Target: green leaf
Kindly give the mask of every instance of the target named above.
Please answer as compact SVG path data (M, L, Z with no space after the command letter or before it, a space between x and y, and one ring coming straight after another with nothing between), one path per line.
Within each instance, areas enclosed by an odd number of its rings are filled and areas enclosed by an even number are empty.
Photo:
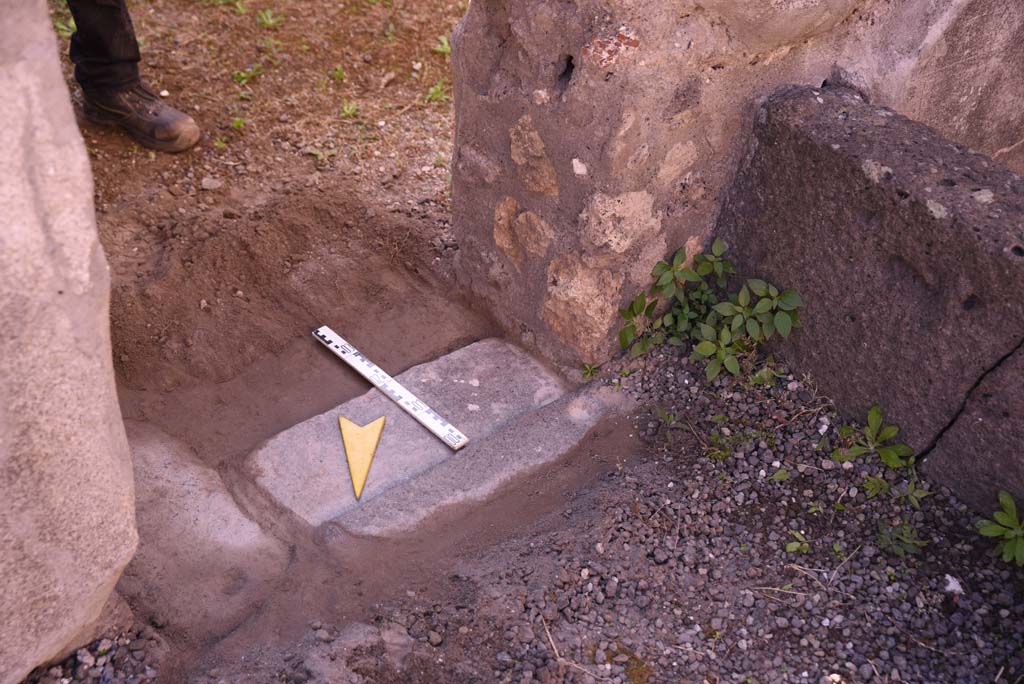
M777 288L773 285L768 285L768 293L770 297L775 298L779 296L779 292Z
M681 265L686 259L686 252L685 247L681 248L674 254L672 262L673 267L677 267Z
M710 274L713 270L713 263L705 261L698 265L696 272L700 276L706 276Z
M759 297L764 297L767 293L768 285L764 280L756 279L751 279L747 281L747 283L752 291Z
M882 447L877 450L878 455L887 466L894 469L905 467L908 464L897 454L896 450L890 447Z
M674 281L669 283L662 288L662 293L665 297L670 298L674 296L677 290L677 287Z
M750 299L750 292L746 286L743 286L740 291L737 299L740 306L745 308L749 305Z
M647 306L644 311L644 315L649 318L651 317L655 310L658 304L657 300L650 302Z
M700 356L709 357L713 355L717 348L713 342L706 340L696 345L694 349Z
M721 345L725 346L729 345L732 341L732 336L730 332L727 328L723 328L720 332L718 337Z
M656 282L658 287L663 287L668 284L672 282L674 278L673 272L669 271L664 271L660 276Z
M634 359L647 353L650 344L648 339L642 338L634 343L630 350L630 354Z
M877 440L878 443L884 443L889 441L897 436L899 432L899 427L895 425L888 425L883 428L878 435Z
M780 308L787 310L794 310L804 305L800 296L794 289L787 289L779 295Z
M1003 509L1011 518L1014 522L1014 526L1018 526L1019 523L1016 506L1013 498L1007 491L1001 490L998 494L998 499Z
M721 257L725 252L727 248L727 244L720 238L716 238L712 245L712 253L717 257Z
M1011 540L1011 542L1008 542L1004 545L1002 555L1002 560L1008 563L1012 561L1015 555L1015 544L1011 543L1019 540Z
M993 518L1000 524L1007 528L1012 529L1018 526L1016 519L1004 511L998 511L994 513Z
M734 375L738 376L740 373L740 367L738 361L735 356L730 355L725 357L724 365L727 370Z
M667 341L669 345L680 347L684 345L684 341L676 336L670 336Z
M766 298L758 300L754 307L753 312L756 314L764 314L770 311L773 305L771 300Z
M646 295L641 291L631 303L629 308L630 312L633 316L637 316L642 312L646 305Z
M670 267L667 263L663 261L659 261L653 268L651 273L652 277L657 278L668 272Z
M721 363L715 359L708 362L706 369L706 377L709 382L715 379L720 374L722 367Z
M867 419L869 432L868 436L874 441L878 433L882 423L883 414L879 406L874 404L869 411Z
M730 316L736 313L736 307L732 303L726 302L717 303L713 308L715 311L724 316Z
M1024 567L1024 539L1018 537L1017 541L1015 553L1015 561L1018 566Z
M986 537L1003 537L1009 530L1009 529L992 521L987 520L978 523L977 528L980 534Z
M701 281L701 276L695 271L691 268L685 268L680 271L680 274L685 281L695 283Z
M769 479L773 481L785 481L789 479L789 474L787 470L783 468L777 471L771 475Z
M773 321L775 327L783 338L787 338L791 332L792 326L792 320L787 312L779 311L775 315Z
M744 324L744 316L737 314L739 315L734 316L730 325L729 326L734 338L739 336L736 333L740 331Z
M864 446L858 445L854 445L847 451L851 456L855 458L868 453L870 450Z
M769 320L762 322L762 331L764 335L765 339L770 339L775 332L775 328L773 320L769 316Z
M620 330L619 339L621 348L625 349L631 345L636 337L636 330L635 325L631 323Z
M746 330L749 337L757 342L761 337L761 328L759 324L755 319L750 318L746 320Z
M628 321L633 319L633 315L629 309L619 309L619 313L622 318Z
M797 551L800 547L800 542L796 541L792 541L787 543L785 548L788 553L793 553Z

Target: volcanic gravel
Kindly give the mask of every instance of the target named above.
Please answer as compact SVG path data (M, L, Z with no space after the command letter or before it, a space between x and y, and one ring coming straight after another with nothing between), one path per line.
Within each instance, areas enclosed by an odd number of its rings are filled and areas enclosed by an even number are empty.
M34 671L24 684L139 684L157 682L159 664L167 649L164 639L151 626L136 624L130 630L95 640L85 647L79 649L60 663Z
M1024 578L1021 571L1001 562L973 526L979 518L946 490L935 491L915 509L905 498L908 472L887 469L873 457L840 464L830 458L841 424L832 406L806 382L782 370L766 386L723 378L707 384L702 371L672 349L605 369L604 380L639 398L652 411L636 425L649 444L649 460L618 470L563 513L564 527L506 549L500 563L492 556L458 577L474 588L466 601L428 606L405 600L382 610L375 628L402 629L415 645L413 659L386 681L652 683L657 682L816 683L903 682L1016 684L1024 680ZM897 555L878 536L898 523L911 525L927 543L917 554ZM869 474L886 478L891 491L869 498L864 482ZM365 669L343 681L378 681L381 672ZM797 531L806 541L807 549L785 550ZM636 370L625 378L616 374L628 365Z

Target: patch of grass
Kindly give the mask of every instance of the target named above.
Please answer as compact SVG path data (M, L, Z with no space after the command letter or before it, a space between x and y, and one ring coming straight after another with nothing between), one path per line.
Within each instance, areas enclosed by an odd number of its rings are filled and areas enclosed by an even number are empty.
M280 27L285 20L284 16L279 14L275 14L273 10L268 8L268 9L257 10L256 18L257 22L261 27L269 29L276 29Z
M445 55L451 55L451 45L448 36L438 36L437 43L431 48L434 53Z
M343 101L341 107L339 116L343 119L351 119L355 118L359 115L360 109L359 105L355 102Z
M257 63L250 66L248 69L235 71L232 75L232 79L240 85L246 85L251 81L264 74L263 64Z
M246 120L243 118L237 117L232 119L231 124L232 128L237 131L242 132L246 124Z
M214 140L213 144L216 150L223 151L228 149L228 144L222 137L218 137Z
M878 546L884 551L902 558L908 555L918 554L929 542L921 538L917 530L908 523L902 521L897 524L887 524L881 521L878 526L879 532L877 538Z
M450 98L447 92L448 85L447 80L448 79L442 78L429 89L424 99L426 103L447 102Z
M329 76L335 81L340 83L346 81L346 72L343 66L339 64L334 67L329 73Z

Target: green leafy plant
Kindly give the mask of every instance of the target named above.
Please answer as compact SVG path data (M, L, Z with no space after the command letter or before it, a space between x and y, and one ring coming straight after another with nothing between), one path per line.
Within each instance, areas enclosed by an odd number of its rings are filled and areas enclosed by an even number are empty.
M341 106L340 115L341 119L349 119L357 117L360 111L359 105L355 102L343 101Z
M214 146L217 150L222 151L226 150L228 147L228 143L221 137L217 137L214 141Z
M782 482L788 480L790 476L788 471L784 468L780 468L768 478L769 480Z
M601 366L598 364L594 364L584 363L583 367L581 372L584 379L590 379L594 377L599 373Z
M884 522L880 522L877 540L878 545L882 550L900 557L917 554L929 543L920 537L916 529L904 521L896 525L888 525Z
M994 512L992 520L984 520L978 523L977 529L983 536L998 539L996 551L1005 563L1014 563L1019 567L1024 567L1024 525L1018 516L1016 505L1012 496L1006 491L1001 490L997 496L1002 510Z
M868 499L872 499L881 494L889 493L890 489L890 484L884 477L868 476L864 484Z
M679 424L679 420L675 414L669 413L660 407L655 407L656 412L660 420L666 427L671 428L676 426Z
M246 124L246 119L237 117L232 119L231 124L232 128L236 130L241 132L244 128Z
M730 276L735 275L735 267L725 256L728 246L721 238L715 238L708 253L697 254L689 267L685 249L678 250L670 261L659 261L652 270L653 283L648 293L641 293L620 313L625 321L619 336L620 346L636 357L645 354L654 346L667 342L678 347L694 342L694 359L704 359L707 378L713 381L724 369L736 377L741 374L743 358L777 332L784 337L801 324L796 310L804 303L794 290L782 291L763 280L753 279L746 282L737 293L723 292ZM761 382L772 383L775 377L770 369L760 376Z
M67 40L76 32L77 28L73 17L69 15L65 18L53 18L53 24L54 28L60 38Z
M808 505L808 513L814 515L822 513L824 509L820 502L813 502Z
M896 425L883 425L883 413L879 406L875 404L869 411L866 424L860 435L852 439L852 444L846 448L836 448L832 453L832 458L840 463L862 456L876 455L889 467L895 469L913 466L915 459L912 449L905 444L894 442L900 430ZM840 431L840 436L853 436L848 428Z
M444 55L451 55L451 45L448 36L441 35L443 36L438 36L438 41L432 48L433 52Z
M247 85L250 81L264 74L263 64L258 63L250 66L248 69L235 71L232 76L233 80L240 85Z
M344 82L346 79L346 71L342 65L336 65L333 70L329 71L329 75L335 82Z
M450 99L447 93L447 79L443 78L430 87L423 101L429 103L444 102Z
M803 533L799 531L791 530L789 533L793 539L785 544L785 549L787 553L797 553L797 552L805 554L810 552L810 546L809 541Z
M917 479L910 480L902 496L916 509L920 510L923 499L932 495L932 492L925 487L922 487Z
M285 17L282 15L275 14L272 9L264 9L257 11L256 19L258 24L262 27L270 29L276 29L284 22Z

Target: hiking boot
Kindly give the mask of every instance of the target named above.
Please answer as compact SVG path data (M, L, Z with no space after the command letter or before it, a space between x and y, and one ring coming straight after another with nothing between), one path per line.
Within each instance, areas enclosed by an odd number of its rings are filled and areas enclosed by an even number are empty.
M83 92L83 113L86 119L93 123L108 126L120 126L145 147L166 152L181 152L195 145L201 135L200 129L190 116L165 104L159 97L141 83L129 89L118 91L97 91Z

